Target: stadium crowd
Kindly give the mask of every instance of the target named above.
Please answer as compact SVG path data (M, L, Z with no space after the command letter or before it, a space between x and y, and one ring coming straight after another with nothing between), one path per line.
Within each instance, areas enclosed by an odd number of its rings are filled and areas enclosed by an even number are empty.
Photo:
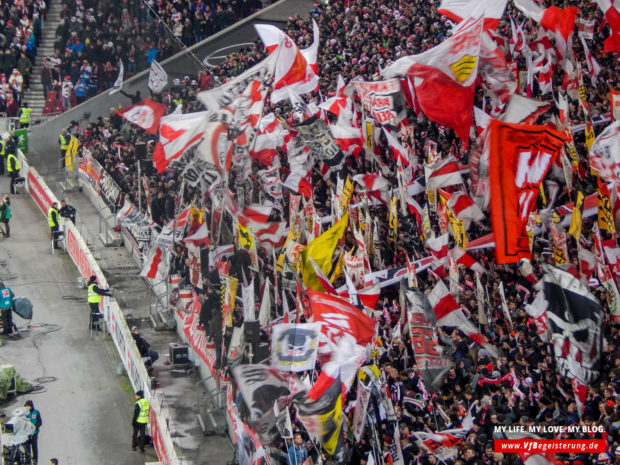
M153 59L161 61L229 26L261 8L261 2L253 0L228 2L195 0L184 2L158 2L135 0L127 2L100 2L84 0L63 2L64 7L61 13L61 21L56 30L53 56L45 58L41 78L46 100L50 89L54 91L46 107L46 112L64 111L74 105L112 87L119 74L119 62L123 63L125 79L149 67Z
M24 90L30 87L32 69L37 48L40 44L43 22L47 9L47 2L43 0L25 0L14 4L3 5L0 10L0 113L4 113L8 116L17 116L22 99Z
M588 283L604 309L604 344L600 359L600 381L588 386L581 416L570 379L559 376L551 343L540 336L535 321L525 310L539 292L543 264L554 264L553 246L543 238L534 241L532 262L498 266L492 247L470 252L487 271L479 277L488 294L486 316L479 313L475 272L461 267L456 285L459 303L471 321L498 350L497 359L457 328L439 328L440 340L454 362L435 394L428 392L421 380L412 343L401 326L403 308L397 285L383 288L373 315L379 326L373 357L385 378L398 424L382 408L375 406L381 452L387 454L396 439L394 424L398 426L404 464L434 465L439 461L449 465L520 465L525 459L514 454L494 453L492 440L505 437L494 428L501 425L603 425L608 433L606 452L599 454L556 454L556 465L602 465L620 462L620 376L619 325L613 322L614 296L593 277ZM290 18L284 31L303 49L313 41L311 18L315 19L320 29L319 72L321 89L306 99L316 103L335 94L337 78L380 81L381 70L400 57L420 53L441 43L449 34L451 23L437 11L437 1L360 0L325 4L318 1L309 16ZM208 225L214 210L211 199L188 185L181 193L182 177L168 170L161 174L149 173L144 182L137 175L136 144L147 143L147 159L152 156L157 138L114 114L89 124L80 135L82 144L115 180L131 203L140 201L160 227L174 220L179 194L184 202L204 209ZM584 82L592 117L609 116L609 89L619 89L620 63L616 54L602 52L602 41L609 33L596 2L565 0L561 6L578 6L581 16L595 21L590 48L601 69L596 80L584 70ZM195 94L233 78L267 56L258 40L256 46L233 53L209 72L175 81L163 95L152 96L156 101L182 103L184 114L204 110ZM379 261L371 262L373 271L405 266L408 258L419 259L430 254L420 240L413 217L400 217L398 237L389 238L389 208L381 204L369 207L371 216L379 219L377 243ZM201 321L216 347L230 343L232 327L223 333L218 271L207 258L217 243L203 249L202 269L203 277ZM462 165L468 164L472 149L466 149L454 132L410 111L408 116L414 123L414 153L423 155L427 141L436 141L438 153L454 154ZM163 2L152 5L187 46L209 33L191 26L190 11L200 23L210 9L201 2L180 8ZM230 274L240 281L257 275L255 302L260 302L264 280L274 281L275 255L258 248L259 270L254 267L246 249L237 245L230 261ZM415 431L436 432L459 427L469 412L474 424L457 446L457 455L438 456L416 442ZM158 53L174 52L163 43L155 44L131 39L137 29L128 24L116 43L106 46L106 37L94 39L98 53L107 51L109 58L127 53L121 42L136 52L136 71L145 66L147 46L156 46ZM298 465L310 455L316 464L319 451L309 439L298 421L293 428L305 434L293 443L281 443L281 464ZM315 169L312 180L314 205L321 217L331 214L332 192L337 184L335 175L326 179ZM510 20L523 25L530 42L535 37L537 26L510 3L497 30L507 56L511 34ZM581 241L568 237L568 263L579 265L578 248L594 249L596 216L583 219ZM584 132L575 132L575 147L585 165L580 187L586 196L597 191L596 179L588 167ZM359 443L346 436L351 453L346 463L366 464L373 439L368 430ZM559 190L545 186L556 207L575 200L561 173L551 175ZM79 77L81 59L92 60L88 47L76 54L64 50L68 33L57 52L57 57L66 56L77 63L66 70L72 82ZM190 265L186 248L179 242L170 271L189 281ZM342 174L351 176L371 172L371 165L362 158L348 157ZM489 216L472 223L467 233L470 242L492 232ZM419 290L428 294L440 278L435 272L421 272L417 277ZM287 221L289 217L289 196L287 192L276 204L270 219ZM290 103L267 104L265 112L273 111L284 123L292 118ZM554 92L543 95L535 83L532 96L552 102L562 80L562 71L554 72ZM572 45L582 69L587 70L587 56L575 30ZM395 165L387 141L380 137L378 155L386 164ZM583 121L577 99L569 100L569 118L575 125ZM115 12L137 28L157 27L119 10ZM352 422L356 389L349 390L345 410ZM476 93L476 107L493 106L481 87ZM602 240L614 248L618 246L616 235L601 229ZM253 168L254 203L260 189L257 163ZM357 243L350 230L345 235L344 249L351 250ZM243 309L237 308L232 316L234 327L243 324ZM272 319L282 314L282 303L272 303ZM279 153L284 180L288 165L285 153ZM358 185L350 203L355 204L364 199ZM216 367L226 367L227 360L219 349ZM550 123L554 108L539 118L541 124ZM430 215L435 234L440 234L436 213ZM516 59L519 70L527 69L524 55ZM413 197L420 204L426 204L426 191ZM398 186L394 171L386 176L391 186ZM288 295L288 308L295 308L294 295ZM115 71L101 85L108 88ZM424 176L424 166L418 165L417 176ZM229 217L224 218L231 231L235 229ZM104 17L113 17L112 11L103 11ZM502 309L505 298L509 316ZM539 198L539 210L547 207ZM334 288L345 282L340 277Z

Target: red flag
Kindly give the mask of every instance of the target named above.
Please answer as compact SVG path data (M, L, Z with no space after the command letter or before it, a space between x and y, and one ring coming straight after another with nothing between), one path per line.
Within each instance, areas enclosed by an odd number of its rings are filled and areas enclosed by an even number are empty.
M474 19L470 18L459 25L457 32L439 45L421 54L401 58L382 72L385 77L408 76L412 79L416 97L425 115L434 122L452 128L467 146L469 138L469 129L472 124L472 111L476 78L478 74L478 64L483 24L483 18Z
M531 258L528 237L525 227L529 214L535 207L540 185L549 168L554 162L567 139L565 135L546 126L534 126L508 123L492 120L490 127L490 153L489 157L491 221L496 245L496 257L498 263L517 263L522 258Z
M353 336L359 344L364 345L372 341L375 335L375 321L361 310L353 306L345 299L335 296L312 290L308 290L307 293L311 311L314 321L318 321L322 322L322 333L336 345L343 334L349 334Z
M151 134L156 134L159 128L160 122L166 111L166 107L164 104L155 102L149 99L144 99L144 100L122 110L114 112L129 121L144 129Z
M604 13L605 20L606 20L610 27L611 33L604 43L604 52L620 52L620 5L617 0L612 2L612 0L596 0L596 2Z

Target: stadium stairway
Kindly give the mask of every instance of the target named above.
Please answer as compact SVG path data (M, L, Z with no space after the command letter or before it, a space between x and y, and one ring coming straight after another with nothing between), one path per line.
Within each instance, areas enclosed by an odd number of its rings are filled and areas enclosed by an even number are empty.
M32 110L32 119L40 119L45 103L43 92L43 87L40 80L40 76L43 65L44 57L53 56L54 52L53 46L56 35L56 29L60 21L60 14L62 10L62 5L60 0L50 0L48 8L47 18L44 22L41 40L37 52L31 75L30 89L24 92L24 102L27 102Z

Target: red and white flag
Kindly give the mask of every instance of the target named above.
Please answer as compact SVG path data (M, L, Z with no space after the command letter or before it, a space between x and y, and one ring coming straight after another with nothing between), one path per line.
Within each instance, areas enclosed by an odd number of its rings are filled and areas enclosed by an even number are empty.
M425 115L434 122L454 129L458 136L467 144L469 139L469 130L472 124L472 111L476 79L478 75L478 65L483 27L483 18L471 19L462 22L454 34L436 47L420 54L401 58L381 73L388 78L396 76L408 76L412 79L416 97Z
M141 277L149 278L157 282L164 281L168 275L168 264L166 260L165 253L160 247L153 246L145 260L143 266L141 273Z
M589 49L584 37L580 37L581 41L586 57L586 61L593 85L597 86L596 85L597 81L597 77L601 70L601 68Z
M280 120L273 113L269 113L261 118L258 127L258 132L253 146L249 153L253 159L262 163L268 167L273 166L275 160L278 156L277 148L282 146L284 142L284 138L288 131Z
M407 167L410 165L409 157L408 152L401 144L394 135L391 134L390 131L383 127L384 132L387 141L396 159L399 160L402 166Z
M310 198L312 193L312 171L314 164L309 147L305 143L302 138L297 136L297 132L291 129L285 138L285 149L290 169L290 173L282 185L295 192L302 194L306 198Z
M551 108L551 104L534 99L524 97L518 94L514 94L511 98L501 118L504 121L511 123L516 123L533 124L541 114Z
M595 0L603 12L606 21L609 25L611 32L609 37L604 41L604 52L620 52L620 2L617 0Z
M349 98L343 93L346 87L345 81L339 73L337 83L336 95L335 95L319 105L319 107L327 111L336 115L340 114L341 109L348 107Z
M476 221L481 221L485 216L469 195L462 191L457 191L452 194L448 201L448 206L454 215L460 220L464 219Z
M352 177L353 181L359 183L362 188L370 192L384 189L388 187L389 183L387 179L383 177L379 174L359 174Z
M150 99L145 99L123 110L115 111L115 113L132 123L137 125L151 134L156 134L160 126L160 122L166 111L166 107L164 104L156 102Z
M593 274L595 270L595 255L590 251L580 246L578 252L579 265L580 273L583 280L587 283Z
M537 67L534 71L538 71L538 79L539 89L542 96L548 93L552 93L553 87L553 75L551 63L548 60L544 60L544 64Z
M437 264L445 263L448 252L449 233L447 233L440 236L428 238L427 242L432 254L436 261L436 265Z
M457 246L449 251L449 256L453 259L455 263L462 265L468 268L477 273L481 274L486 272L485 268L476 260L462 249Z
M271 102L276 103L289 97L286 88L289 87L297 94L302 95L306 93L311 92L317 88L319 82L318 77L312 69L305 56L297 47L292 39L282 31L273 25L261 24L256 24L255 28L258 34L265 45L269 53L279 53L276 64L275 69L273 88L270 98ZM310 56L314 52L308 52Z
M200 226L193 234L184 238L183 241L191 243L195 246L197 246L204 243L204 244L208 245L210 244L209 235L209 228L205 220Z
M481 109L474 107L474 113L476 132L479 136L490 124L491 116L486 113Z
M335 296L312 290L307 291L313 321L322 322L322 326L321 331L323 336L332 343L337 345L339 341L345 334L349 334L354 337L358 344L365 345L371 342L375 336L375 321L358 308L352 305L346 300L340 297ZM319 351L325 353L325 348L326 342L323 338L323 350L319 347Z
M524 32L521 25L517 27L514 22L512 16L510 16L511 30L511 38L509 44L509 49L512 57L514 57L518 54L521 54L526 43Z
M514 0L515 6L526 16L541 24L546 29L552 32L557 33L563 38L565 43L568 43L569 36L573 32L575 20L579 13L579 9L575 7L569 7L564 9L552 6L546 9L536 3L532 0Z
M463 183L459 168L458 163L454 157L449 156L432 165L424 165L426 178L426 189L431 190L439 188Z
M207 112L199 112L180 115L169 115L161 118L160 131L160 141L156 144L153 156L153 160L156 168L159 173L163 172L171 162L181 157L184 152L193 146L199 143L203 137L206 127L206 118Z
M334 140L343 152L345 154L352 155L357 157L362 151L364 144L361 128L347 125L339 118L338 122L335 124L330 124L329 127L330 132Z
M464 333L478 344L483 347L495 358L497 358L497 352L494 346L490 344L484 335L480 333L476 327L467 319L462 310L441 279L439 280L429 295L428 300L433 308L438 326L444 326L455 327Z
M318 25L314 19L312 19L313 31L313 42L310 47L301 50L302 55L304 56L308 64L314 73L318 75L318 68L317 64L320 39L320 33Z
M496 29L506 7L507 0L442 0L438 12L454 21L459 22L480 12L484 18L484 24L485 28Z

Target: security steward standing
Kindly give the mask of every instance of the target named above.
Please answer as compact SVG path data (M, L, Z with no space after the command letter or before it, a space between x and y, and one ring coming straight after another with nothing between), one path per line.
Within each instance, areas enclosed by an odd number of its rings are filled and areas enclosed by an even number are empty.
M40 412L34 408L33 400L27 400L24 405L29 411L27 417L36 428L34 433L28 437L27 450L27 457L30 456L32 460L31 464L36 465L38 461L38 438L39 430L42 425L42 421Z
M67 134L67 130L63 127L59 136L59 144L61 153L61 157L60 158L64 160L65 158L67 149L68 149L70 138Z
M32 109L28 107L28 103L25 102L21 107L19 113L19 119L20 127L23 128L28 128L31 118L31 113Z
M14 295L11 289L7 287L4 283L0 281L0 311L3 331L2 332L3 335L9 335L13 332L14 326L12 319L12 310L14 306Z
M20 172L21 168L21 164L18 159L14 152L13 153L9 152L7 160L7 169L8 173L11 178L10 185L10 194L16 194L15 187L14 187L19 177Z
M88 292L88 296L87 298L90 309L90 318L89 329L94 329L90 327L94 325L95 321L100 314L99 306L103 296L111 297L112 296L109 289L103 289L98 286L97 279L96 275L92 275L89 279L87 287Z
M53 248L56 249L58 248L58 235L60 223L59 217L58 204L57 202L54 202L48 210L48 224L50 228L51 234L51 239L53 242Z
M133 429L132 442L132 450L136 450L139 445L140 452L145 453L145 444L146 426L149 420L150 406L148 401L144 397L144 392L140 390L135 393L136 400L134 410L132 422ZM138 441L138 433L140 437Z

